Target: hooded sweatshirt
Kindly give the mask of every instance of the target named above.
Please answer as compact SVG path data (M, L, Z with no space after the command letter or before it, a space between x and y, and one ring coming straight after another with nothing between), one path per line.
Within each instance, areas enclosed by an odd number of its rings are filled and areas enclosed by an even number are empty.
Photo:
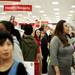
M25 61L34 61L36 57L37 53L38 46L34 39L34 37L30 35L26 35L28 36L23 36L22 40L20 44L22 50L23 56Z

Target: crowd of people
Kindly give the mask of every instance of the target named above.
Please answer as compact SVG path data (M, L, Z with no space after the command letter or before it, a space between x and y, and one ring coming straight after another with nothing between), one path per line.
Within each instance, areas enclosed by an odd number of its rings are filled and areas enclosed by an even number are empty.
M23 62L27 61L29 62L33 62L35 63L34 74L35 75L40 75L44 74L49 75L71 75L71 67L75 68L75 60L73 55L75 50L75 34L74 32L70 32L68 23L64 20L60 20L56 25L56 27L54 31L49 25L43 25L39 28L35 29L34 30L31 24L25 24L23 28L23 33L22 37L21 34L19 30L15 29L14 24L9 21L0 21L0 75L28 75L28 73L23 63ZM50 61L47 61L48 60Z

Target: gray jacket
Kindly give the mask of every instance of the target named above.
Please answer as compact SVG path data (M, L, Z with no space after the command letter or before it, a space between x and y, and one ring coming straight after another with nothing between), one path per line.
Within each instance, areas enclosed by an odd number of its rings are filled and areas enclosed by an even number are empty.
M57 36L54 36L51 41L50 46L50 61L51 59L50 65L54 65L63 66L71 66L72 64L72 55L74 51L74 50L72 45L66 46L64 48L63 44Z

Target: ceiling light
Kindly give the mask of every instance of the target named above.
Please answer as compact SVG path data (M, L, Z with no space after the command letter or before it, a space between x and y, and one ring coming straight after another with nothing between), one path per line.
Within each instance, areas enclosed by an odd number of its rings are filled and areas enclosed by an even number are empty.
M56 14L55 12L55 15L59 15L58 11Z
M72 17L67 17L67 19L70 19Z
M37 8L41 8L41 6L39 5L37 5L33 7Z
M29 15L32 15L32 12L28 12Z
M67 22L70 22L68 21L70 20L66 19Z
M59 18L61 16L56 16L54 17Z
M0 5L0 8L3 8L3 5Z
M72 15L71 14L67 15L71 17Z
M40 11L40 13L44 13L44 11Z
M44 18L49 19L47 16Z
M1 13L0 14L4 14L3 15L7 13L3 12Z
M48 16L45 14L43 14L43 16Z
M18 14L17 16L24 16L22 14Z
M75 12L71 10L70 13L74 13Z
M54 5L58 5L60 3L56 1L51 3Z
M72 5L72 8L75 8L75 5Z
M59 8L55 8L52 10L56 11L59 11Z
M36 16L31 16L34 18L36 18Z
M23 17L25 19L28 17Z
M17 18L15 19L21 19L19 18L15 17Z
M14 5L15 4L21 4L18 2L13 2L12 4Z

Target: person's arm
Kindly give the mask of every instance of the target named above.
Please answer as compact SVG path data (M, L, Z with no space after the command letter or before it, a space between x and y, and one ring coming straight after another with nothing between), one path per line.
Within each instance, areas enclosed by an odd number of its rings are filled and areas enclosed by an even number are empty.
M72 45L68 44L62 47L60 47L62 52L63 50L66 51L71 50L72 52L72 54L75 50L74 51L74 46L71 44Z
M17 75L27 75L27 73L26 69L22 63L19 63L17 70Z
M60 44L59 46L59 40L56 36L54 37L53 38L50 43L50 58L51 62L50 63L53 68L54 68L56 75L60 75L59 63L58 62L57 56Z
M13 54L13 59L15 59L17 61L23 62L24 60L21 48L20 47L18 44L14 43L14 47Z

